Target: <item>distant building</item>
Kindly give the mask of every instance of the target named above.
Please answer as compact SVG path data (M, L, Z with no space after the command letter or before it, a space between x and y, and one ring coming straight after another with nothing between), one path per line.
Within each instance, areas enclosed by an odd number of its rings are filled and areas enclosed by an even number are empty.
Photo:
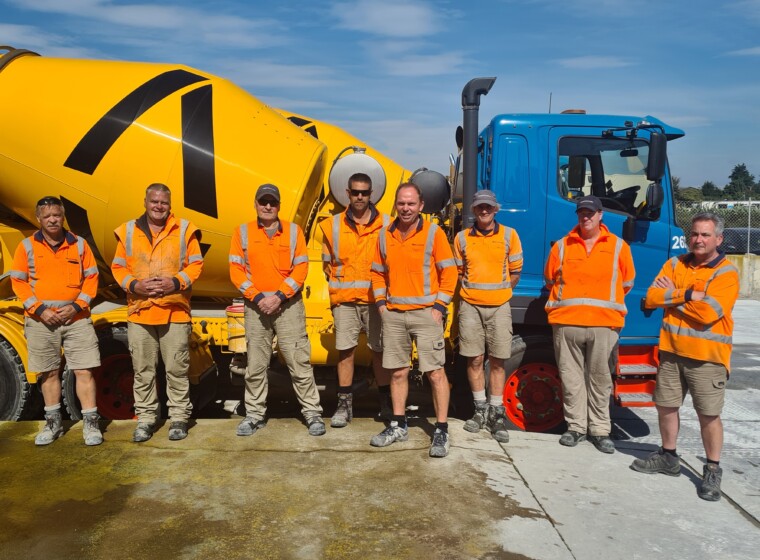
M743 200L739 201L704 201L699 204L701 209L705 210L718 209L729 209L744 206L760 207L760 200Z

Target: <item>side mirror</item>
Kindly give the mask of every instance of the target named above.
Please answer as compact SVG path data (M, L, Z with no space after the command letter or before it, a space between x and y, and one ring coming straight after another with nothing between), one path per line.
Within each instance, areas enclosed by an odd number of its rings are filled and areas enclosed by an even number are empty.
M658 182L665 175L665 167L667 159L667 139L664 134L656 132L652 132L650 136L649 145L649 152L647 170L646 176L649 181Z
M647 220L656 220L659 218L662 205L664 201L664 190L659 182L655 182L650 184L647 190L645 201L645 204L638 217Z

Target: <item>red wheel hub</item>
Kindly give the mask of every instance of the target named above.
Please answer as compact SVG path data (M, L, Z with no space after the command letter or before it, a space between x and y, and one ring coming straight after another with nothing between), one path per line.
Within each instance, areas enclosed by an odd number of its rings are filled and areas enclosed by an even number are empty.
M555 365L544 363L530 363L522 366L510 374L506 381L503 398L507 416L517 426L527 431L538 432L547 431L555 427L563 421L561 383L558 370Z
M94 371L97 390L96 401L99 413L107 419L115 420L130 419L134 418L134 407L133 384L134 376L130 354L114 354L106 357L103 361L101 367Z

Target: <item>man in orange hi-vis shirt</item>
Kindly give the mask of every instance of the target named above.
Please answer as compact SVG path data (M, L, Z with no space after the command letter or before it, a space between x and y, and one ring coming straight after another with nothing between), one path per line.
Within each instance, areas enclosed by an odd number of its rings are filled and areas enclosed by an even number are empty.
M16 250L10 276L14 292L22 302L25 312L24 330L28 348L28 369L40 373L39 384L45 403L45 425L35 439L35 445L49 445L63 434L61 408L61 346L63 346L67 363L76 376L76 392L82 406L83 422L83 435L86 445L99 445L103 441L96 404L96 386L91 370L101 365L97 338L90 315L90 305L97 292L98 269L90 247L85 240L64 229L64 208L60 199L48 195L37 202L36 216L41 228L20 243Z
M412 342L416 342L420 370L428 375L432 388L437 421L429 453L431 457L446 457L450 446L447 418L450 390L444 367L445 361L444 316L447 306L451 302L457 281L456 262L445 234L437 225L423 220L420 214L424 205L422 193L418 186L412 183L404 183L397 188L395 199L397 218L380 233L376 252L372 265L372 287L377 306L381 313L383 342L383 366L392 371L391 388L393 415L387 428L371 439L371 445L381 447L409 439L405 413Z
M724 403L725 387L730 367L733 326L732 311L739 294L739 278L737 270L719 249L723 239L723 219L712 213L700 213L692 218L690 241L691 252L671 259L665 263L646 296L646 307L665 309L660 334L660 362L657 375L654 399L657 407L662 447L647 458L634 460L630 468L647 474L660 473L676 476L680 475L680 463L675 449L680 425L679 411L688 390L699 420L706 459L702 482L698 491L699 498L710 501L720 500L722 471L719 465L723 441L723 428L720 416Z
M274 184L263 184L257 190L255 197L256 220L238 226L233 234L229 256L230 276L233 283L246 299L244 315L248 363L245 378L245 400L246 416L237 427L237 436L249 436L266 426L266 401L268 390L268 367L271 359L273 338L276 333L278 346L290 372L292 383L310 434L316 437L325 434L325 425L322 419L322 410L310 360L311 348L306 330L305 311L301 290L308 271L308 257L303 233L297 224L279 219L280 191Z
M114 277L127 294L128 318L128 338L134 371L134 384L133 389L138 423L133 435L133 442L143 442L152 438L159 411L159 404L156 383L156 367L159 353L165 364L170 425L168 437L171 441L187 438L188 421L192 410L189 392L189 339L191 331L191 311L190 307L191 287L201 274L203 262L200 246L200 232L190 221L176 218L171 211L171 192L165 184L155 183L147 187L144 204L146 212L137 219L128 221L115 230L117 246L111 269Z
M619 335L627 310L624 300L626 294L632 289L635 273L630 247L601 223L603 212L600 199L594 195L578 198L576 211L579 223L569 234L555 243L550 252L544 271L545 281L550 293L545 308L552 328L555 353L562 382L564 415L569 429L560 437L559 444L571 447L587 438L601 452L614 453L615 447L610 437L611 425L609 403L612 387L612 372L615 368Z

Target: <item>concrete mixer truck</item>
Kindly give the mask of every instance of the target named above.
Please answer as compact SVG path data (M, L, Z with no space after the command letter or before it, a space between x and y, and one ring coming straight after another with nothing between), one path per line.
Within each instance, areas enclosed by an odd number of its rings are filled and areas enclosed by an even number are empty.
M201 229L204 272L193 288L191 387L196 409L212 398L219 375L242 379L245 347L233 298L239 297L228 277L228 253L233 227L251 219L254 190L262 183L278 184L282 193L281 216L299 224L306 235L311 266L303 290L313 362L319 375L333 376L337 360L327 284L322 271L320 221L343 208L346 179L357 170L372 176L376 203L381 211L392 214L394 187L410 178L424 189L426 217L439 223L451 237L471 220L468 201L477 189L493 189L503 206L498 219L518 230L524 243L525 269L513 301L515 334L504 401L511 421L528 430L548 430L562 421L560 382L543 308L542 267L551 244L572 227L572 199L587 193L604 197L606 224L631 243L637 270L636 288L627 298L629 317L623 334L614 392L618 405L650 405L657 359L658 313L643 310L638 301L668 255L684 251L683 233L675 223L665 151L667 142L684 134L656 119L578 114L498 115L479 133L476 116L481 96L487 93L494 79L474 79L463 91L464 129L457 134L461 157L454 158L450 179L421 167L414 174L337 127L268 106L226 80L181 65L48 58L27 50L0 46L0 419L22 419L38 414L37 372L28 371L22 303L13 297L8 274L16 245L36 228L35 200L51 194L63 200L68 228L88 239L100 271L98 297L93 306L93 319L99 338L103 366L96 372L98 410L110 419L133 418L132 371L126 340L124 295L109 271L116 244L113 230L120 224L141 214L144 188L159 181L172 187L174 210ZM72 373L63 371L63 403L73 419L80 415ZM450 319L447 329L452 381L463 376L456 359L456 322ZM367 350L358 352L357 364L369 365L371 358Z

